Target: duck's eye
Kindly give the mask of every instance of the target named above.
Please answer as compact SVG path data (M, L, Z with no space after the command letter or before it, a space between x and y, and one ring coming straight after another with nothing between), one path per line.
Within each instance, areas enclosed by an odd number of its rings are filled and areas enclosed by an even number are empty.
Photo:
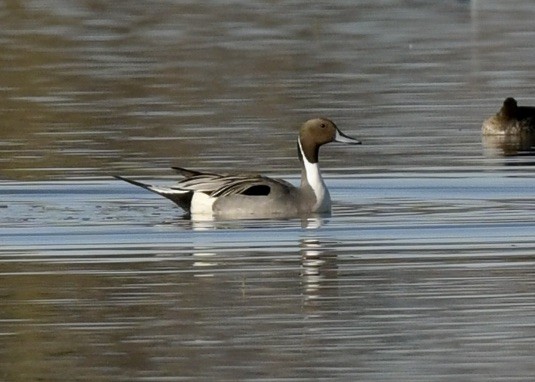
M326 124L325 123L321 123L320 127L323 128L327 127L326 126Z

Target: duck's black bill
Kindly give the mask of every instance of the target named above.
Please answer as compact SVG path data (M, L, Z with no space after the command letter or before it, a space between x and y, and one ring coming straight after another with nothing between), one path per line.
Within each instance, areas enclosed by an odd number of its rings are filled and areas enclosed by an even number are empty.
M336 133L336 135L334 141L347 144L362 144L362 142L354 138L348 136L341 132L342 131L337 130Z

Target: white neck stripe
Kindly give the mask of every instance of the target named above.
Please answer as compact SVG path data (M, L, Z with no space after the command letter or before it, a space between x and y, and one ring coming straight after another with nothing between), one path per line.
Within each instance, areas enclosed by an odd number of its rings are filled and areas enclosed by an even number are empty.
M316 197L316 202L314 206L314 211L321 211L330 209L330 196L328 191L323 180L318 163L310 163L304 154L300 140L298 139L299 150L300 150L304 166L305 172L305 176L308 183L312 189Z

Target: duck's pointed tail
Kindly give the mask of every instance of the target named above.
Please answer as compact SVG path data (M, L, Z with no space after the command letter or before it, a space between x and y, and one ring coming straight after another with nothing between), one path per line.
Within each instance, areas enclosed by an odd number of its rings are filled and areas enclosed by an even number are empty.
M154 186L140 182L130 179L117 175L113 175L114 178L124 181L129 183L143 188L148 190L153 191L152 188Z
M114 175L115 178L145 189L158 194L172 201L187 212L190 213L191 201L193 195L192 191L185 190L177 188L156 186L151 185L136 181L131 179L116 175Z

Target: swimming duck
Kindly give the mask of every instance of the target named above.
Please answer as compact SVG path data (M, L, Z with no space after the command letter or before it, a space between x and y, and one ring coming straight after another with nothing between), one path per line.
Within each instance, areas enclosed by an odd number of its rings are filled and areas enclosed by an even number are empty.
M257 174L220 174L190 170L179 167L172 168L185 178L172 186L154 186L120 176L114 177L156 193L174 202L192 217L208 215L212 217L233 219L250 217L263 218L277 217L282 218L304 216L316 213L329 213L331 209L331 198L320 172L319 163L319 150L322 145L332 142L338 142L348 144L362 144L359 140L350 137L341 132L332 120L324 118L317 118L306 121L300 128L297 141L298 156L301 163L301 185L296 187L286 181Z
M482 135L510 135L531 134L535 134L535 107L519 107L516 100L511 97L505 99L499 112L493 116L484 121L482 127Z

